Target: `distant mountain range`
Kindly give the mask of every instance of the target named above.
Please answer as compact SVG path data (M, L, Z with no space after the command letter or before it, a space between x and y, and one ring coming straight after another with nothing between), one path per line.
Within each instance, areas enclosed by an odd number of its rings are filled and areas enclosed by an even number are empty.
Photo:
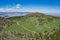
M5 17L6 18L14 16L23 16L30 13L31 12L0 12L0 17Z
M14 16L23 16L27 14L30 14L32 12L0 12L0 17L5 17L6 18ZM55 16L59 16L60 18L60 14L54 13L43 13L43 14Z
M60 17L60 13L45 13L43 14L49 15L56 16Z

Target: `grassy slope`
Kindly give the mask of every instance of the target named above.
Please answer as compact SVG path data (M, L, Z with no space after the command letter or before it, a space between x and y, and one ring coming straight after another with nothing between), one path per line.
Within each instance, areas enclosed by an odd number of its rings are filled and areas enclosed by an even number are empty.
M55 28L59 26L60 24L60 18L56 17L43 15L43 14L36 13L34 14L29 14L23 17L18 17L14 18L16 17L6 19L12 22L11 25L8 26L5 30L15 31L25 33L32 32L33 33L37 33L41 31L50 31Z

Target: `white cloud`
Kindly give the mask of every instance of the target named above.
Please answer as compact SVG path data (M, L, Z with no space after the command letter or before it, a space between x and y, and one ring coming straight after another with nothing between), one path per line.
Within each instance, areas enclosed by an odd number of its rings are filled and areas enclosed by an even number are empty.
M0 8L0 12L20 12L21 8L20 10L21 4L16 4L16 5L11 7L10 9L9 6L5 8Z
M16 4L15 6L16 8L20 8L21 6L21 4Z
M4 8L0 8L0 12L4 11Z
M40 7L34 8L36 7L25 7L21 8L21 4L17 4L15 5L10 8L9 9L9 5L7 8L0 8L0 12L36 12L49 13L60 13L60 8L50 8Z

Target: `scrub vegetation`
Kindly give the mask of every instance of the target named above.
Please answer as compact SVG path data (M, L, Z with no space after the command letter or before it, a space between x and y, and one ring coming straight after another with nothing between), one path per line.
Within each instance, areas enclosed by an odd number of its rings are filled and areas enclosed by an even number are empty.
M0 17L0 40L60 40L60 17L53 16L47 15L40 13L37 12L35 13L28 14L24 16L17 16L13 17L5 18Z

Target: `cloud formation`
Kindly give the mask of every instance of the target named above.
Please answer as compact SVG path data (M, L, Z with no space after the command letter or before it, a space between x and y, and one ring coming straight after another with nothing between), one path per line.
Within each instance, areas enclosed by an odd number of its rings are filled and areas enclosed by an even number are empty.
M20 8L21 6L21 4L16 4L15 6L16 8Z
M0 12L20 12L21 4L16 4L15 6L9 7L9 6L5 8L0 8Z
M32 6L33 7L26 6L25 8L25 5L22 9L21 6L21 4L17 4L11 7L7 6L9 7L4 8L0 8L0 12L38 12L47 13L51 13L49 14L54 13L60 13L60 8L52 8L48 7L50 8L44 7L38 7L34 6L36 7Z
M0 8L0 12L4 11L4 8Z

